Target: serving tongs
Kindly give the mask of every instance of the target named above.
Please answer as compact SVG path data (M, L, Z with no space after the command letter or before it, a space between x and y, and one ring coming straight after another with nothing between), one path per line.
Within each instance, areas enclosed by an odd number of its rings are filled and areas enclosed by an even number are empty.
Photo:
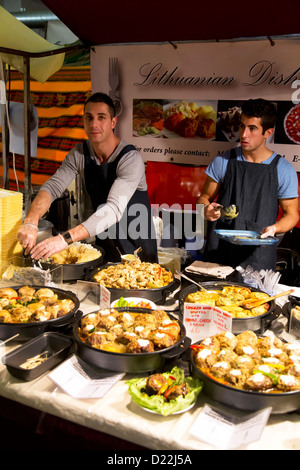
M198 286L202 290L206 292L208 292L203 286L187 276L182 273L178 271L175 272L179 275L179 276L184 278L190 282L191 282Z
M294 289L290 289L292 290L285 291L265 299L257 300L254 299L249 301L246 300L239 304L240 307L250 310L266 303L270 302L270 301L283 296L288 295L294 292Z
M31 257L30 254L25 254L25 249L23 249L23 256L24 258L29 260L32 266L32 267L37 268L43 269L42 265L40 261L41 260L36 260Z

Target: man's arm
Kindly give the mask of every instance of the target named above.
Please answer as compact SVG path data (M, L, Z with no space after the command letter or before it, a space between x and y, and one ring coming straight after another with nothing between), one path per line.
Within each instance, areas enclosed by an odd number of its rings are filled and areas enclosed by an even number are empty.
M220 189L220 184L215 181L210 177L208 175L204 184L202 192L196 204L204 204L205 208L204 209L204 214L205 218L211 221L217 220L221 215L220 211L215 209L218 207L218 203L213 202L218 194Z
M282 210L283 214L281 218L272 225L264 228L262 231L262 238L265 238L269 236L273 236L277 233L285 233L295 227L299 219L298 198L293 198L289 199L280 199L279 204Z

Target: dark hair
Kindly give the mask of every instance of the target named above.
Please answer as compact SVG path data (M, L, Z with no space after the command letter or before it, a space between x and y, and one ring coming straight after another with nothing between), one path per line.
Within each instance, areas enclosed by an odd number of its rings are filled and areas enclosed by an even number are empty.
M114 103L112 99L106 94L101 92L97 92L93 94L85 101L84 108L86 107L87 103L91 102L96 103L104 103L108 105L111 118L115 117L116 113L116 111Z
M242 114L248 117L254 117L261 118L261 122L263 130L263 134L267 130L275 127L276 121L276 112L277 112L275 104L269 101L259 98L257 99L250 99L242 104Z

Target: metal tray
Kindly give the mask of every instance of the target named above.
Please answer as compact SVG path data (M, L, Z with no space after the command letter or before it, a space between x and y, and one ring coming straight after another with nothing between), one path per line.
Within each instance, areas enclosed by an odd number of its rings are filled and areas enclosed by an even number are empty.
M229 230L217 229L215 231L218 237L229 242L230 243L238 245L249 245L258 246L273 245L278 243L280 241L275 237L269 237L264 239L260 238L260 233L254 231L240 230Z
M8 371L16 378L26 381L30 381L35 379L44 373L52 369L68 357L74 344L73 339L62 334L50 332L47 332L27 342L23 345L12 351L2 358L2 362L6 365ZM32 369L26 369L21 366L25 361L38 355L47 353L46 354L48 358Z

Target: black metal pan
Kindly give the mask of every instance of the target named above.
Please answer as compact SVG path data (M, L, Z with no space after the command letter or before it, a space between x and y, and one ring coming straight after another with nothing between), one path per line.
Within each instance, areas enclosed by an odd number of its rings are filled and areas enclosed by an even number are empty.
M170 347L157 351L145 353L118 353L97 349L83 342L78 335L78 330L81 319L79 318L73 323L73 334L76 350L76 354L87 363L97 367L112 371L120 372L135 373L153 371L162 368L168 362L181 356L191 344L190 338L186 337L186 330L182 323L179 321L181 332L179 341ZM146 313L150 315L152 311L148 309L138 308L131 308L124 307L115 309L121 312L128 311L140 313ZM168 313L171 319L177 319Z
M277 306L274 301L267 302L270 304L269 308L267 312L261 315L253 317L245 318L232 318L232 333L237 334L243 331L247 330L251 330L262 334L279 315L281 313L281 309ZM234 283L221 281L214 282L204 282L200 284L207 290L220 290L224 287L230 285L237 286L241 286L249 288L249 286L245 284ZM196 292L201 289L195 285L191 285L182 289L179 293L179 306L181 314L183 315L184 307L184 301L187 296L191 293ZM251 288L252 291L261 292L259 289Z
M158 288L144 289L134 289L112 288L108 288L111 294L111 301L117 300L121 297L136 297L149 299L155 303L159 303L163 304L168 296L173 292L178 285L178 282L175 278L171 283L166 286ZM91 271L86 279L87 280L92 282L96 282L94 277L96 273L100 270L105 269L110 266L121 264L119 263L108 263L98 268Z
M57 295L59 299L69 299L73 301L75 305L73 309L70 312L63 316L58 318L44 321L23 323L0 323L0 340L5 340L18 334L14 340L20 342L29 340L45 332L52 331L58 331L71 324L75 319L76 313L79 307L80 302L76 295L72 292L57 288L51 287L49 288ZM33 285L29 286L38 289L44 288L48 286L39 286ZM17 290L22 286L20 285L16 286L12 286L11 288Z
M53 263L49 262L41 262L43 269L53 269L56 267L62 267L62 277L63 281L70 281L81 280L85 279L89 272L95 269L95 268L104 264L104 251L100 246L95 248L101 253L100 257L90 261L80 263L68 264L63 264L57 265Z
M221 383L211 378L199 369L196 365L193 356L193 351L191 348L189 367L190 365L190 373L203 381L203 393L213 400L227 406L243 411L252 412L260 410L268 407L272 407L271 414L283 414L295 411L300 409L300 391L296 391L277 393L268 393L242 390L231 387ZM194 344L199 344L202 342L200 341Z
M300 298L296 296L292 295L290 295L288 299L288 301L282 308L282 314L288 318L288 331L293 335L298 338L300 338L300 314L299 316L291 315L291 312L294 307L300 307Z

